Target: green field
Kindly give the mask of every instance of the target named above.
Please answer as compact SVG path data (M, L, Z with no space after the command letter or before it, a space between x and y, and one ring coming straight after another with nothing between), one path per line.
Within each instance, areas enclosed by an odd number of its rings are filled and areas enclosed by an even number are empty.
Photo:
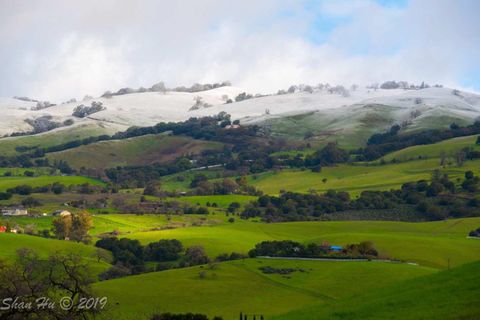
M52 184L56 182L61 183L67 186L74 185L80 185L85 183L89 183L91 185L104 185L104 183L98 180L86 177L80 176L38 176L34 177L0 177L0 191L4 191L10 188L21 185L29 185L32 187L38 187L47 185Z
M466 238L468 232L480 226L480 218L468 218L434 222L415 223L382 221L343 221L321 222L295 222L268 224L237 219L234 223L229 223L216 225L146 232L137 232L129 234L128 238L137 239L145 244L163 239L178 239L187 246L200 244L204 246L209 256L214 257L222 253L235 251L246 254L257 243L267 240L283 240L288 239L306 243L311 242L320 243L324 241L341 245L368 240L373 241L382 256L418 263L425 266L439 268L458 265L473 261L479 258L480 242Z
M101 169L119 166L138 165L145 165L157 162L165 162L172 161L183 155L192 154L196 154L205 150L216 150L222 148L223 144L216 142L197 140L188 137L180 136L170 136L160 134L156 135L148 135L126 139L118 140L104 141L82 146L67 150L48 154L47 157L50 161L61 160L65 160L73 167L78 169L82 167L91 168L97 168Z
M438 169L443 173L447 173L450 178L463 178L465 171L471 170L477 174L480 173L480 160L468 161L461 167L452 165L444 168L440 166L438 159L426 159L395 164L375 165L349 165L343 164L332 167L324 167L321 172L315 173L308 170L298 170L288 169L275 172L268 172L249 177L249 183L259 189L268 194L279 194L281 190L297 192L308 192L311 190L318 192L323 192L331 189L339 191L346 191L356 196L364 190L388 190L398 188L404 183L424 179L429 180L434 169ZM325 177L327 182L322 182Z
M122 233L127 234L134 232L145 232L163 228L167 226L171 228L183 228L192 226L225 224L226 217L221 215L208 215L208 216L192 214L193 215L172 215L168 217L165 215L148 214L144 215L124 214L98 214L93 215L94 227L89 231L90 235L95 236L105 233L114 231L118 231ZM35 225L37 230L50 229L52 225L53 216L42 216L40 217L1 217L0 221L8 221L15 225L23 227L30 225Z
M464 148L471 148L475 150L480 150L480 145L475 145L478 135L476 135L463 137L455 138L428 145L422 145L409 147L398 151L393 152L384 157L384 160L389 161L393 159L404 161L414 159L418 159L419 157L426 158L439 158L441 153L444 152L450 162L454 163L454 153Z
M457 268L400 282L378 290L364 292L354 297L315 305L274 318L276 320L295 320L340 319L345 320L368 319L376 320L391 319L436 319L440 320L457 319L477 319L480 312L479 294L480 290L478 286L480 282L480 262L478 261Z
M239 312L264 315L267 319L281 315L281 319L316 319L315 314L325 314L325 319L340 317L346 309L346 319L357 319L356 315L377 314L373 311L388 312L388 306L402 307L402 301L410 297L410 292L424 288L416 294L433 293L441 283L427 276L449 268L454 268L479 259L480 240L466 238L468 232L480 226L480 218L455 219L444 221L416 223L376 221L294 222L270 224L237 219L234 223L227 222L225 216L220 214L204 216L194 215L173 216L169 221L165 215L132 215L109 214L94 216L95 228L91 231L92 235L115 230L123 232L122 236L139 240L144 244L166 238L180 240L186 246L203 245L211 258L221 253L235 251L245 253L260 241L290 239L305 243L326 241L339 245L366 240L373 240L381 256L403 260L411 263L382 262L285 260L281 259L246 259L217 264L212 266L202 266L151 273L95 283L94 290L101 296L108 296L109 307L103 317L107 319L130 319L134 317L147 319L154 312L199 312L211 315L221 315L226 319L237 319ZM90 259L95 272L100 272L108 266L104 263L97 263L93 256L95 250L94 246L17 234L0 234L2 252L0 256L8 259L12 257L16 249L27 247L37 250L43 255L59 250L73 250ZM456 288L459 297L452 300L455 310L463 306L461 298L467 291L478 295L478 286L464 286L463 279ZM261 266L301 269L287 275L265 274L258 270ZM13 218L20 224L37 223L47 228L52 217L32 218ZM417 304L419 309L433 302L434 298ZM443 299L447 291L447 286L438 292ZM398 315L411 315L414 311L406 311ZM475 308L467 308L464 314L469 314ZM168 224L175 229L161 229ZM398 290L400 302L395 299ZM438 315L436 308L431 315ZM421 287L413 284L420 283Z
M317 303L345 297L364 291L383 287L395 282L432 273L433 269L402 264L367 262L339 262L295 261L260 259L248 259L244 261L234 261L220 264L212 269L206 266L159 272L98 283L94 287L98 294L108 296L110 305L116 305L105 317L118 319L145 318L155 312L198 312L212 315L221 315L226 319L237 319L240 312L268 316L285 313L291 310ZM292 267L304 269L304 272L295 272L288 277L277 275L266 275L257 269L261 266L270 266L278 268ZM357 278L364 279L352 288L352 282ZM203 279L199 277L199 272L205 271L206 275Z
M109 268L109 264L103 261L99 262L97 261L95 253L97 249L92 246L68 241L64 241L20 234L0 233L0 259L14 259L16 255L16 251L23 248L32 249L41 256L44 257L57 252L64 253L75 253L80 255L87 259L94 272L99 273Z
M206 206L208 202L211 204L215 203L221 208L226 208L233 202L237 202L241 205L244 205L258 198L256 196L238 195L211 195L207 196L188 196L177 198L170 198L170 200L180 201L183 202L187 202L194 205Z

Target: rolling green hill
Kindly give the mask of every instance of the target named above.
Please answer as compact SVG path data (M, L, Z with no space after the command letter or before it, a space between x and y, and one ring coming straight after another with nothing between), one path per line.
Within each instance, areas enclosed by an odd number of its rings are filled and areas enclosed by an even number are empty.
M346 262L300 261L259 259L247 259L243 261L235 261L218 264L212 268L205 266L200 266L183 269L164 271L97 283L94 287L98 294L108 296L110 305L114 306L104 317L117 319L146 318L155 312L197 312L212 315L220 315L227 319L236 319L239 313L253 314L271 316L320 302L324 302L362 292L376 289L398 281L432 273L432 269L402 264L366 262ZM286 276L275 274L266 275L259 270L260 266L271 266L277 268L294 268L303 269ZM352 286L352 283L357 277L364 280ZM202 278L199 273L205 271Z
M451 162L454 162L453 158L455 153L456 152L464 148L471 148L475 150L480 150L480 145L476 145L477 135L461 137L446 140L434 144L413 146L391 153L384 157L384 161L390 161L393 159L404 161L420 158L440 158L440 155L443 151L448 159L449 157Z
M196 154L206 150L216 150L222 147L222 143L208 141L196 140L188 137L180 136L169 136L158 134L160 135L149 135L119 140L115 140L99 142L63 151L48 154L47 157L50 161L61 160L65 160L73 167L77 169L81 167L103 169L111 167L133 165L145 165L157 162L166 162L171 161L183 155L190 154Z
M347 191L353 195L357 195L364 190L388 190L400 187L403 183L417 181L423 179L429 180L434 169L438 169L442 172L448 174L450 178L463 177L466 170L471 170L477 174L480 173L480 160L470 161L465 162L463 166L459 167L452 165L445 167L441 167L438 159L428 159L426 160L419 160L394 164L378 165L361 164L357 165L347 165L343 164L331 167L324 167L321 172L315 173L308 170L302 170L288 169L275 172L272 171L255 175L249 177L249 183L268 194L279 194L281 190L297 192L308 192L312 189L318 192L323 192L331 189L339 191ZM327 179L324 183L323 179Z
M307 320L330 319L352 320L357 319L402 319L429 319L433 320L464 319L477 319L480 312L480 306L478 298L480 293L480 260L457 268L400 282L385 288L363 293L354 297L318 305L289 313L275 318L275 320L294 320L298 319Z
M110 265L104 261L98 262L95 253L97 249L92 246L74 242L52 239L48 239L40 237L20 234L4 233L0 233L0 243L1 247L0 254L0 259L5 259L9 260L15 258L17 250L24 248L32 249L42 257L58 252L76 253L84 257L88 261L94 272L99 273L105 271Z
M41 175L43 176L31 177L0 177L0 191L4 191L10 188L21 185L29 185L32 187L37 187L55 183L56 182L61 183L67 186L72 185L80 185L86 183L93 185L104 185L104 183L98 180L86 177L80 176L59 176Z
M312 222L264 223L238 220L233 223L218 224L211 226L180 228L166 230L145 232L135 232L124 236L133 239L138 239L144 244L164 239L179 239L185 246L198 245L203 245L210 257L215 257L220 254L234 252L247 253L257 243L267 240L293 240L306 243L311 242L321 243L325 241L341 245L368 240L373 241L382 256L387 256L391 258L415 262L428 267L445 268L449 265L455 266L476 260L480 251L480 242L466 238L468 232L480 226L480 218L467 218L444 221L415 223L384 221L352 221Z

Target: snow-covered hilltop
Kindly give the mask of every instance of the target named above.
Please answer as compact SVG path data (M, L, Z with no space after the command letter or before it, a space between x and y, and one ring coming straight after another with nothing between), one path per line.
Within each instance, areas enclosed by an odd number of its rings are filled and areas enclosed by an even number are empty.
M404 122L405 126L412 125L418 126L419 118L446 117L471 122L480 116L480 95L460 91L442 87L408 90L403 89L355 88L345 91L329 88L303 88L282 94L259 96L248 96L249 92L241 88L230 86L222 86L214 89L197 92L180 92L176 91L140 92L94 98L88 97L82 102L71 102L50 106L34 101L20 100L16 98L0 98L0 135L8 135L14 132L32 132L37 125L42 129L68 130L69 126L90 123L103 124L111 130L124 130L131 126L143 126L155 124L159 122L180 121L193 117L218 114L222 110L232 115L232 119L240 119L243 124L254 123L305 113L317 113L331 122L341 122L350 116L357 115L374 106L382 106L382 111L388 109L393 121ZM81 104L84 112L78 112L73 116L73 110ZM319 122L319 127L326 124Z

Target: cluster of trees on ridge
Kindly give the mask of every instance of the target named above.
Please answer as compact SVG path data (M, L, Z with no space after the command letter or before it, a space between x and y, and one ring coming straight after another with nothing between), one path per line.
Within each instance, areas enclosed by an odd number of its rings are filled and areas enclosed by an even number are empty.
M480 190L480 179L470 171L465 173L465 178L458 189L447 175L442 175L435 170L430 183L424 180L403 184L401 189L386 191L363 191L357 199L351 199L349 193L330 190L323 194L305 194L286 192L278 196L264 195L247 205L239 215L243 218L261 217L265 221L270 222L327 219L329 214L339 212L369 210L385 210L398 209L400 218L402 212L408 213L415 209L416 215L416 220L440 220L449 217L467 217L480 216L480 201L472 194Z
M179 240L173 239L160 240L149 244L145 246L141 245L139 241L126 238L108 237L96 241L95 246L109 251L113 253L113 266L108 270L99 276L103 280L121 277L133 274L137 274L147 272L164 270L174 268L182 268L196 265L200 265L223 261L241 259L246 257L245 255L233 252L229 254L225 253L220 255L214 260L210 259L202 246L193 246L185 248ZM157 263L154 270L146 266L146 261Z
M249 256L252 257L264 256L275 257L288 257L311 258L373 258L378 257L378 252L372 242L368 241L364 241L357 244L349 244L338 251L332 251L331 246L327 243L319 245L315 243L310 243L306 245L290 240L283 240L279 241L264 241L255 245L255 248L249 251Z

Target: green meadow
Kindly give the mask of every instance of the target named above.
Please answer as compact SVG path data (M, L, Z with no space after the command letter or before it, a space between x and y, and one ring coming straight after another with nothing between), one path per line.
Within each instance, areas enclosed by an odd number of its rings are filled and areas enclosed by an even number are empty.
M115 305L105 318L126 319L146 317L153 313L189 311L203 313L213 316L220 315L227 319L238 319L238 313L263 315L268 317L321 302L325 302L349 296L368 290L372 290L383 287L395 282L432 273L434 270L428 268L403 264L368 262L347 262L301 261L258 259L248 259L223 263L213 266L199 266L183 269L164 271L97 283L94 287L98 294L108 296L110 305ZM262 265L278 268L292 267L304 270L295 272L286 277L278 275L265 275L259 269ZM352 287L352 281L358 278L363 280ZM198 274L204 270L203 278Z
M456 266L479 259L480 241L467 239L466 235L480 224L480 218L467 218L444 221L415 223L383 221L352 221L296 222L267 224L258 222L237 220L233 223L229 223L207 226L201 226L146 232L135 232L128 234L128 238L137 239L145 244L163 239L178 239L187 246L196 245L203 245L210 257L215 257L221 253L232 252L247 253L257 243L268 240L284 240L288 239L306 243L312 242L321 243L325 241L340 245L368 240L373 241L382 256L417 263L425 266L437 268L445 268L449 266Z
M403 320L408 319L477 319L480 312L480 306L478 298L480 278L480 262L479 261L448 270L433 274L417 277L396 283L377 290L365 291L360 294L344 299L319 304L287 313L273 319L277 320L295 320L340 319L345 320L368 319L374 320L393 319ZM355 283L361 283L363 279Z
M441 153L444 153L447 158L450 158L450 162L454 162L454 154L460 150L466 148L471 148L475 150L480 150L480 145L475 145L478 135L474 135L472 136L460 137L451 139L428 145L422 145L409 147L398 151L393 152L384 157L384 161L390 161L394 159L402 161L407 161L413 159L418 159L419 157L426 158L440 158Z
M14 259L16 255L17 250L26 248L34 250L38 254L43 257L53 254L57 252L62 253L72 253L79 254L87 260L93 271L97 274L108 269L110 265L104 261L98 261L96 257L97 248L85 244L68 241L62 241L54 239L48 239L40 237L20 234L4 233L0 233L0 259Z
M52 184L56 182L61 183L67 186L74 185L80 185L86 183L93 185L104 185L104 183L98 180L91 178L80 176L60 176L42 175L44 176L24 177L17 176L7 177L0 177L0 191L5 191L10 188L21 185L29 185L32 187L38 187L47 185Z
M471 170L476 174L480 173L480 160L468 161L462 166L450 165L442 168L438 159L426 159L393 164L378 165L370 164L358 164L354 165L342 164L332 167L326 167L322 168L321 172L315 173L308 170L298 170L290 169L268 172L250 176L248 180L251 185L268 194L279 194L281 191L306 192L313 190L317 192L323 192L331 189L341 191L346 191L353 195L357 195L366 190L388 190L398 188L403 184L407 182L422 180L422 179L429 180L433 171L437 168L440 172L448 174L451 179L463 178L465 171Z

